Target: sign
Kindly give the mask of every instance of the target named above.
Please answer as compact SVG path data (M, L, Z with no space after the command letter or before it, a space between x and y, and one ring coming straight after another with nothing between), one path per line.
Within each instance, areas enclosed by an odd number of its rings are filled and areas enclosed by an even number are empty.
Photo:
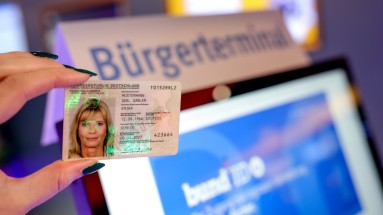
M79 68L83 68L97 73L99 75L91 79L138 81L161 81L177 80L181 82L183 87L183 93L218 84L237 81L273 73L292 68L308 65L310 61L308 57L300 47L294 43L285 26L281 15L275 11L264 12L213 16L180 17L156 16L114 18L62 23L57 26L56 32L55 53L60 56L60 62ZM57 142L57 138L45 135L55 134L54 127L54 123L63 119L63 90L56 90L49 93L42 139L43 144Z

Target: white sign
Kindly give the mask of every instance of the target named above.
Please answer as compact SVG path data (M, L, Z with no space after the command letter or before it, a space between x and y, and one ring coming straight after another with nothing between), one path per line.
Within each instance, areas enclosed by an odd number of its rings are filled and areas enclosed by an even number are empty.
M248 13L214 16L176 17L160 16L132 17L71 22L62 23L57 27L55 48L57 53L60 57L59 61L72 66L89 70L99 74L91 79L138 81L147 80L176 80L181 82L183 87L183 93L218 84L237 81L273 73L292 68L308 65L310 61L308 57L300 47L294 43L285 26L281 15L275 11ZM63 92L57 90L49 94L42 140L43 144L57 141L57 137L49 137L48 135L55 134L55 123L63 119Z

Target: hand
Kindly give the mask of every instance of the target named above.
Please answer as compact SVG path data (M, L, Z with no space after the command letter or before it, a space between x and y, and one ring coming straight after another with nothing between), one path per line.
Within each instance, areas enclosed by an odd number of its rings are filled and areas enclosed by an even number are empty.
M18 112L27 101L48 91L54 88L63 88L82 83L88 80L91 73L85 70L69 69L51 59L36 57L30 53L20 52L13 52L0 54L0 124L5 122ZM40 204L53 196L68 186L75 180L84 175L99 170L103 165L96 160L88 159L90 160L66 161L57 161L51 164L31 175L20 179L7 176L4 172L0 171L0 214L25 214L34 207Z
M12 52L10 53L0 54L0 124L6 121L19 111L24 104L30 99L45 93L54 88L63 88L82 83L89 79L90 75L78 72L73 69L67 69L61 64L50 59L37 57L29 53L19 52Z

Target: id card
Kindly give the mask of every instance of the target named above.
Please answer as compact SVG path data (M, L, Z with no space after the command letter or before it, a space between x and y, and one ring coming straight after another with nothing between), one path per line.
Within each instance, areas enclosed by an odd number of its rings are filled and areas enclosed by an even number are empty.
M89 81L82 84L65 89L65 102L63 144L63 160L87 158L105 159L135 157L170 155L176 154L178 150L179 122L181 95L181 84L177 82L149 81L134 82L112 81Z

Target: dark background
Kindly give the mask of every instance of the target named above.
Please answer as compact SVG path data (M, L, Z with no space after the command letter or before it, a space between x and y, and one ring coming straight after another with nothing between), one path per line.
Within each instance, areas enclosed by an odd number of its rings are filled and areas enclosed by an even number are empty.
M383 0L367 0L363 1L353 0L318 0L320 8L320 21L322 44L318 49L309 53L314 63L340 56L347 57L355 80L360 91L360 95L371 132L374 136L376 146L380 155L380 160L383 164L383 70L383 12ZM19 0L14 2L20 5L23 11L29 48L32 51L40 50L49 51L51 46L46 41L48 29L59 19L69 20L101 16L133 16L149 14L163 14L165 10L163 0L135 0L127 1L119 0L111 1L95 0L91 1L87 0L77 1L69 0ZM0 161L1 169L13 176L24 176L33 172L53 161L61 158L61 144L55 144L45 147L40 146L41 132L44 114L46 94L28 102L22 110L12 119L0 126ZM35 209L29 214L76 214L76 207L71 187ZM86 13L77 13L82 10Z

